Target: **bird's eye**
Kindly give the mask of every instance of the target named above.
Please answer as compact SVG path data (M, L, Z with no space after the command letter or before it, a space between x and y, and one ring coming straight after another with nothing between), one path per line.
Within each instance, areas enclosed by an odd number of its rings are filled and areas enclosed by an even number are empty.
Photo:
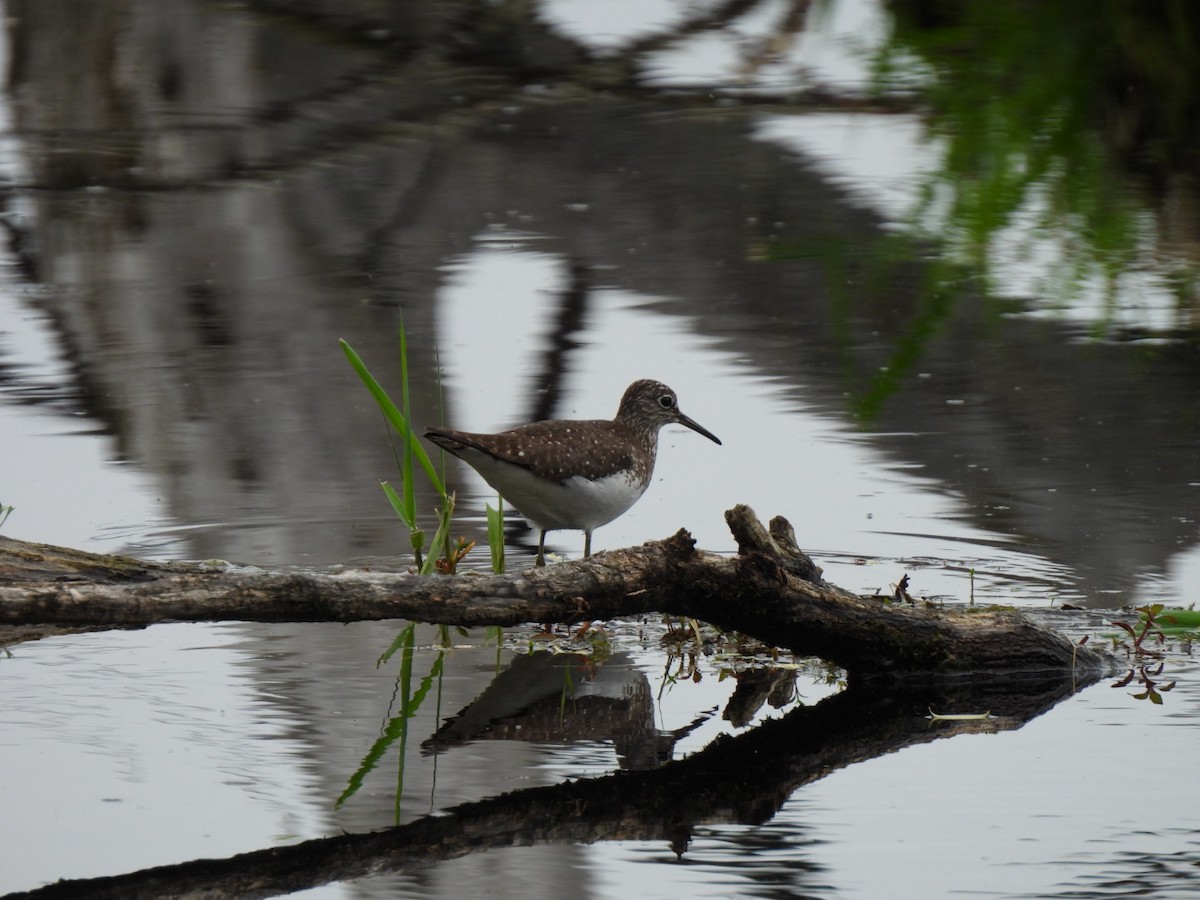
M675 405L675 399L670 395L662 395L659 399L660 406L665 409L672 409Z

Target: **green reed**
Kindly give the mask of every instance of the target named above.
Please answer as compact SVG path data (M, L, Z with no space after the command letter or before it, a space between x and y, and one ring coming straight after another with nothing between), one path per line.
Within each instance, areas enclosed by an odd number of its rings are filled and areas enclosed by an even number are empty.
M401 376L401 401L399 407L373 376L361 358L346 340L339 338L339 343L348 360L375 400L386 420L400 439L399 449L393 442L400 477L400 491L387 481L380 482L381 487L395 514L408 529L417 568L421 574L443 573L454 574L458 564L474 545L461 538L455 543L450 535L456 495L446 492L443 478L425 450L412 426L407 357L407 338L402 322L398 333ZM424 556L426 536L417 516L414 472L418 463L440 501L437 522L428 557ZM503 520L503 498L499 498L498 508L487 507L488 538L493 571L503 573L505 566Z
M381 487L397 516L409 530L416 564L421 574L430 574L437 570L438 553L444 551L444 557L452 567L458 558L451 543L450 526L454 505L454 495L447 494L442 480L411 425L407 361L407 347L403 324L400 330L401 387L401 407L397 405L370 372L361 358L343 338L338 341L348 360L375 400L386 420L400 438L397 460L401 481L400 492L387 482L381 482ZM430 555L424 558L425 533L419 524L416 507L414 463L419 463L441 503Z
M381 729L379 735L349 779L346 787L334 803L335 809L339 808L360 789L367 775L378 765L390 748L397 745L397 770L394 809L395 821L399 825L404 786L405 764L410 722L427 698L434 684L438 685L438 714L440 718L440 699L446 649L451 645L448 626L438 626L440 648L427 674L422 677L414 690L413 683L416 625L412 623L402 629L377 661L377 668L382 666L398 653L400 662L396 682L396 713L388 718Z
M504 504L502 496L497 495L498 503L496 509L489 504L485 506L487 519L487 533L493 573L503 574L506 568L504 530Z

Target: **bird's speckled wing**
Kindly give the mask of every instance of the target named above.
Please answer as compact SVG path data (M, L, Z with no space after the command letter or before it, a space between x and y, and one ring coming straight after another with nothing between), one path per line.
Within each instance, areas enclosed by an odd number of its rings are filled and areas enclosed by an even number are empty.
M606 420L539 421L495 434L470 433L440 428L427 428L425 436L447 451L458 455L467 448L479 451L501 461L527 469L537 477L554 481L562 481L574 475L594 480L634 467L634 461L626 431L617 423Z

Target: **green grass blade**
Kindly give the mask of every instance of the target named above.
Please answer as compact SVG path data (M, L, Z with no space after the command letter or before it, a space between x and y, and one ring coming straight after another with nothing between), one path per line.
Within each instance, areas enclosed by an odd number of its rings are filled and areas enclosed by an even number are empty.
M344 339L338 339L346 357L374 398L388 421L403 438L414 456L421 465L438 495L445 495L444 485L430 459L411 428L405 416L371 374L360 357Z
M403 765L403 750L406 744L409 704L406 696L402 703L401 713L390 718L354 773L350 777L346 787L335 802L334 807L339 808L360 789L367 774L373 770L391 746L399 739L401 746L401 765ZM400 632L377 662L377 666L381 665L399 650L403 651L401 663L401 678L402 682L406 671L411 672L411 661L415 635L415 624L411 624Z
M334 805L335 809L339 808L360 789L367 774L373 770L392 744L402 737L402 732L407 728L407 718L403 716L395 716L390 719L382 732L363 759L358 768L351 776L346 787L336 800Z
M445 652L440 650L428 674L423 677L416 692L412 696L407 705L404 714L411 718L417 713L428 695L435 680L442 675Z
M389 482L383 481L380 485L393 509L399 518L411 531L417 528L415 517L410 515L410 511L405 503L401 498L394 488Z
M396 824L399 824L403 794L409 719L411 718L410 708L411 682L414 653L413 635L416 635L414 629L402 651L399 681L401 705L401 711L398 717L401 723L399 730L399 746L397 756L397 775L394 811Z
M411 411L408 374L406 332L401 314L399 329L399 359L401 371L401 410L406 424L403 456L401 468L402 478L403 500L405 505L415 522L416 510L413 476L413 447L417 442L411 428Z
M376 666L378 668L382 666L399 650L405 646L412 646L415 634L415 623L401 630L393 641L377 660Z
M498 507L494 508L489 504L485 505L487 520L487 532L493 572L503 574L506 568L505 553L504 524L504 508L503 497L498 495Z

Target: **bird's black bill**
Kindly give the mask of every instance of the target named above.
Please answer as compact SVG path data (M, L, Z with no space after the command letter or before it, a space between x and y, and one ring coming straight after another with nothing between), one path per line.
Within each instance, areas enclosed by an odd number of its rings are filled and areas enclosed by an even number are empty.
M719 445L723 442L712 433L683 413L676 409L677 421L682 424L702 435Z

